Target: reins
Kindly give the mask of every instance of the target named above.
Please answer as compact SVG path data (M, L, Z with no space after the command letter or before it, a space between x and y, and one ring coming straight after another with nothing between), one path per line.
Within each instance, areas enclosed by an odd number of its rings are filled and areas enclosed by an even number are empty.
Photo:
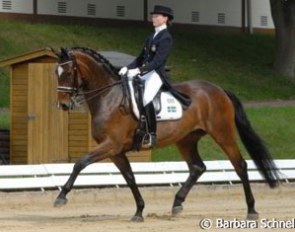
M74 101L75 103L80 104L92 99L102 94L107 90L117 85L122 84L122 80L120 80L100 88L94 90L88 91L82 91L78 89L78 91L76 95L73 97L82 96L80 95L85 95L93 93L97 93L89 97L82 99L78 101Z

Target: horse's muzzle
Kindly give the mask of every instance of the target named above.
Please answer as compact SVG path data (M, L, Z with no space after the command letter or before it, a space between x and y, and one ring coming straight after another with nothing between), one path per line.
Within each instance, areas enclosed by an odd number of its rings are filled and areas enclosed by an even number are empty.
M71 102L67 103L58 103L57 107L60 109L64 110L62 111L67 111L73 108L73 103Z
M61 103L60 106L61 109L65 111L68 111L70 108L69 104Z

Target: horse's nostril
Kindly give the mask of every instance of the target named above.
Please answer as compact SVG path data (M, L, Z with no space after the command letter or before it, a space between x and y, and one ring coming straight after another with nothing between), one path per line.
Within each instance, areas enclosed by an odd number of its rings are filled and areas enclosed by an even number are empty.
M69 110L69 106L66 104L63 103L61 104L62 110L66 110L64 111Z

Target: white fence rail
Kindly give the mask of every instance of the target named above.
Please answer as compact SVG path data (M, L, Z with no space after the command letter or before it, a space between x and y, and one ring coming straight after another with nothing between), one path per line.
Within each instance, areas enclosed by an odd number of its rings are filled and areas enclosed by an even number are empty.
M73 164L41 164L39 165L16 165L0 166L0 190L34 189L59 188L66 182L73 168ZM179 185L187 180L188 174L188 169L185 162L151 162L147 163L131 163L138 185ZM126 183L119 171L112 163L95 163L84 169L78 177L75 183L74 187L99 186L124 186ZM198 183L228 183L239 182L240 180L229 161L206 161L207 170L198 181ZM280 176L281 180L287 182L295 180L295 160L274 160L280 170ZM263 181L263 179L252 161L247 161L248 165L248 173L251 181Z

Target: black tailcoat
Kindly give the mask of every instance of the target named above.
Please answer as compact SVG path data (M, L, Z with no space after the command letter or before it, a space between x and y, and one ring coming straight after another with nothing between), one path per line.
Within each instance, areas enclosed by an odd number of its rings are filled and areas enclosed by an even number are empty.
M166 63L170 50L172 46L172 38L168 30L164 29L157 34L154 39L154 34L149 35L146 39L144 46L141 52L137 58L130 64L126 67L129 69L139 68L142 74L144 74L154 70L158 73L162 80L163 84L163 89L170 91L182 104L184 107L188 107L191 102L190 98L186 95L178 91L174 88L172 86L169 82L169 78L165 70Z

